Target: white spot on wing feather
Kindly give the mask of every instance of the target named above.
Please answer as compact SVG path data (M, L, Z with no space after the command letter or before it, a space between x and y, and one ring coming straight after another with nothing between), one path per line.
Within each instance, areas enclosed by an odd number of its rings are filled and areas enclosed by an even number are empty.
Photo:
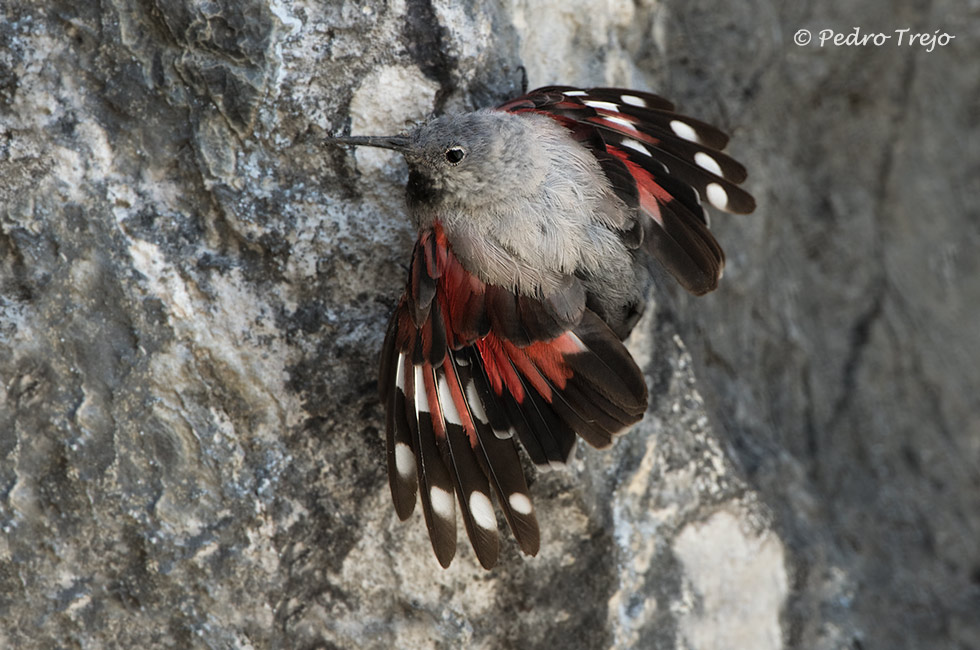
M696 152L694 158L696 164L701 167L720 177L724 176L722 169L716 160L708 154L703 152Z
M715 207L723 210L727 209L729 199L727 193L723 187L716 183L709 183L706 188L707 199Z
M443 489L433 485L430 489L430 500L433 512L438 516L443 519L449 520L455 518L455 503L452 494Z
M470 494L469 501L469 508L474 520L477 525L486 530L497 530L497 525L496 516L491 501L487 495L479 491L475 491Z
M414 453L407 444L400 442L395 445L395 464L397 472L403 479L407 479L416 475L416 465Z
M474 418L485 424L488 423L488 418L483 407L482 402L476 390L474 382L470 381L466 387L466 398L471 412Z
M508 502L512 510L520 514L529 515L533 510L532 502L527 495L517 492L515 492L508 496Z
M415 380L414 384L415 407L417 413L430 412L430 408L428 402L425 389L423 375L423 369L422 365L414 365L414 374Z
M440 375L438 383L438 394L443 413L444 419L449 423L462 426L462 422L454 401L445 375Z
M607 122L613 123L626 129L632 131L637 131L637 130L633 123L626 119L615 116L603 115L602 119Z
M584 100L583 103L589 107L613 111L614 112L619 112L619 107L615 104L610 102L593 100Z
M640 97L633 95L625 94L621 96L622 102L626 104L641 107L646 107L647 105L645 100Z
M676 135L686 140L694 142L698 142L700 141L694 128L685 123L675 119L670 121L670 126Z
M399 353L397 361L396 378L396 387L404 393L405 382L404 363L404 354Z
M649 156L651 155L650 152L645 145L635 140L628 138L624 138L621 143L622 146L632 149L642 154Z

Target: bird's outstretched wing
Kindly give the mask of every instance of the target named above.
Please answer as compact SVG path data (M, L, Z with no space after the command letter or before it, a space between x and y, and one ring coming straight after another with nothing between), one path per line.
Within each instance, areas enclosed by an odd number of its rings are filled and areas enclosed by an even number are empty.
M573 446L577 434L599 448L610 444L613 435L643 418L648 402L645 378L619 339L605 323L585 306L585 291L573 275L557 293L541 299L516 294L508 289L484 283L461 266L439 223L421 233L412 257L407 289L389 323L381 358L379 385L386 412L389 481L397 513L403 520L413 512L418 490L433 547L440 564L447 567L456 552L456 503L480 564L488 568L496 564L499 548L496 514L490 497L495 496L522 551L533 556L539 549L539 530L514 438L519 438L531 459L540 464L565 462Z
M407 289L389 324L381 360L380 391L386 410L389 479L396 510L403 520L413 513L418 493L438 562L447 567L456 552L456 504L481 565L494 566L499 552L496 514L491 498L495 496L522 550L532 555L538 551L540 534L515 442L518 438L533 461L540 464L565 462L578 435L597 447L609 445L613 436L641 419L648 403L644 377L617 335L591 309L581 282L573 276L547 299L524 296L502 287L486 284L460 264L438 222L421 233L412 258ZM724 263L724 253L709 230L701 199L729 213L752 212L755 200L738 186L746 178L745 168L722 152L728 137L708 124L677 114L670 102L651 94L612 88L546 87L500 105L498 111L543 113L561 124L594 155L618 197L636 213L638 227L620 232L628 248L644 247L690 291L698 295L716 288Z
M756 206L753 197L738 186L746 179L745 167L721 151L727 144L728 136L711 125L676 113L671 102L652 94L617 88L595 88L586 90L570 87L552 86L538 89L499 106L498 110L542 113L565 125L576 139L592 150L616 193L630 207L638 208L641 215L642 245L690 292L700 295L716 288L724 266L724 253L711 232L701 203L702 199L721 210L742 214L752 212Z

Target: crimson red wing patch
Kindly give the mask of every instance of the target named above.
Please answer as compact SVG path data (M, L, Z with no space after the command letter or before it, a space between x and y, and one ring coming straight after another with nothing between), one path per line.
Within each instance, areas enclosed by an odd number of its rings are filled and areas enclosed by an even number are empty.
M456 551L456 506L480 564L488 568L496 564L499 552L498 529L494 498L523 553L536 555L541 537L516 444L519 439L533 462L541 464L566 462L578 434L597 448L609 445L613 436L643 418L648 399L645 379L622 343L603 321L585 307L585 295L577 280L571 277L558 295L541 300L485 284L462 267L439 224L421 234L413 255L406 292L390 321L381 357L379 386L386 413L389 482L397 515L406 520L420 499L435 555L442 566L448 566Z

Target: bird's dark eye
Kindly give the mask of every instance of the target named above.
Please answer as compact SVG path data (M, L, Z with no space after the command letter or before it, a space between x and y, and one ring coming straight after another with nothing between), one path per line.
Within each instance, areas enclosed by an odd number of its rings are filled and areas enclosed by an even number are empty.
M466 157L466 152L462 147L456 146L448 148L445 152L445 158L450 164L455 165L460 163Z

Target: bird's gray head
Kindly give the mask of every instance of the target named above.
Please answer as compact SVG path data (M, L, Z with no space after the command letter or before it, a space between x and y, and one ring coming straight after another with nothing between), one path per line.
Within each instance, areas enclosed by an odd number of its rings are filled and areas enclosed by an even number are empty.
M601 291L621 299L624 277L632 277L630 257L617 233L632 228L634 215L616 196L592 152L574 139L568 129L549 117L537 114L482 110L471 113L435 118L403 136L334 138L332 143L383 147L403 153L409 165L408 202L415 226L425 228L439 221L453 245L454 252L468 268L487 283L511 287L529 295L557 291L568 274L580 272L597 279L608 278Z
M408 199L416 217L422 221L459 210L471 210L511 199L543 182L548 170L548 156L539 151L540 138L534 127L543 127L537 120L529 120L513 114L490 110L436 118L402 136L333 138L327 142L388 148L404 154L409 167Z

